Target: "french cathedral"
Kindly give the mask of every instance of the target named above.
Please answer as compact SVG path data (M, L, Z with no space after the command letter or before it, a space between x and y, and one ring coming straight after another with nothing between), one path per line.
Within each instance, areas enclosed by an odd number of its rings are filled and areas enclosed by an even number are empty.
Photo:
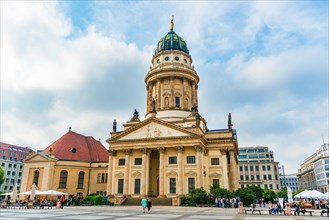
M192 63L192 59L186 43L183 38L176 34L174 30L173 19L170 30L157 44L150 69L145 78L147 96L146 101L146 118L141 119L136 109L132 118L123 125L123 131L118 131L116 121L113 122L113 129L108 140L109 148L107 195L111 197L129 197L136 198L146 196L158 197L177 198L181 195L187 194L196 188L203 188L209 192L209 186L216 185L229 190L235 190L239 188L237 163L238 147L237 135L232 123L229 113L227 128L221 129L209 129L205 119L198 110L198 84L200 79Z

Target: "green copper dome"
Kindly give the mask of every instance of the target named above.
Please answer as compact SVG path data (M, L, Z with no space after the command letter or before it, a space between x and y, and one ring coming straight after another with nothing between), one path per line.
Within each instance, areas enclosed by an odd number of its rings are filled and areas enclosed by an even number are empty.
M182 51L188 54L190 54L185 41L184 40L184 39L179 36L171 29L170 32L168 32L166 36L162 37L159 41L157 45L157 50L156 48L155 54L159 53L163 51L170 50L175 50Z

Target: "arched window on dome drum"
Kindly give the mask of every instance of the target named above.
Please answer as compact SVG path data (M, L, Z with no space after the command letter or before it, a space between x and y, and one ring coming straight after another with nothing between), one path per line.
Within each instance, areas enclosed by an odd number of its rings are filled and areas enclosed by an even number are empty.
M80 189L84 188L83 187L84 179L85 172L81 171L79 173L78 180L78 184L77 188Z
M34 171L34 174L33 183L35 183L36 187L38 185L39 175L39 170L35 170L37 171Z
M175 99L175 106L176 108L180 108L180 97L176 96Z
M66 188L67 182L68 172L64 170L60 172L59 188Z

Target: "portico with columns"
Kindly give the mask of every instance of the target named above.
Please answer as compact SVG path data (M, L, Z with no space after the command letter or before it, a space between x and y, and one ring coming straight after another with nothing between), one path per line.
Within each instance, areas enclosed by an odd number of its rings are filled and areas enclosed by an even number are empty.
M138 110L134 112L133 117L123 125L123 131L117 131L115 120L108 141L110 154L109 159L107 194L112 197L141 197L145 196L164 197L170 197L174 198L188 193L192 190L201 187L208 191L210 185L216 185L233 191L238 188L238 178L237 162L238 146L237 135L231 121L231 115L229 114L227 127L223 129L208 129L207 122L198 110L198 84L200 79L192 63L192 59L185 41L173 31L173 21L170 31L158 41L155 53L152 59L152 64L145 78L146 88L146 111L145 118L140 120Z

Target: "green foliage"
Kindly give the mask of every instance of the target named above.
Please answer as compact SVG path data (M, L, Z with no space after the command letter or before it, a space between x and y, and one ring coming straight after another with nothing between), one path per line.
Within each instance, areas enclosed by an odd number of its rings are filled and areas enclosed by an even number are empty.
M264 190L263 197L265 200L266 201L268 202L269 201L273 202L276 197L277 199L277 196L275 192L273 190L265 188L267 189Z
M248 188L252 190L254 193L255 191L256 197L256 198L260 199L263 198L263 194L264 190L261 188L255 185L251 185L246 188Z
M277 197L280 198L288 198L287 191L287 187L282 188L278 193L277 191Z
M93 205L102 205L102 196L100 195L96 195L92 197L93 199Z
M181 206L194 206L197 204L212 204L212 199L209 198L209 196L206 191L202 188L199 188L192 191L192 192L185 196L182 196L181 199Z
M233 193L226 189L218 187L219 186L214 186L212 187L211 187L210 191L212 195L216 198L230 198L234 197Z
M248 187L244 188L241 188L235 191L235 195L240 197L240 201L243 202L244 206L250 206L253 202L254 204L254 202L256 198L256 194L253 190Z
M3 184L4 180L4 171L0 166L0 186Z
M298 190L292 193L292 195L293 197L301 192L305 191L303 190L305 189L298 189Z
M83 199L83 203L86 203L91 202L92 206L93 204L93 196L92 195L88 195Z

